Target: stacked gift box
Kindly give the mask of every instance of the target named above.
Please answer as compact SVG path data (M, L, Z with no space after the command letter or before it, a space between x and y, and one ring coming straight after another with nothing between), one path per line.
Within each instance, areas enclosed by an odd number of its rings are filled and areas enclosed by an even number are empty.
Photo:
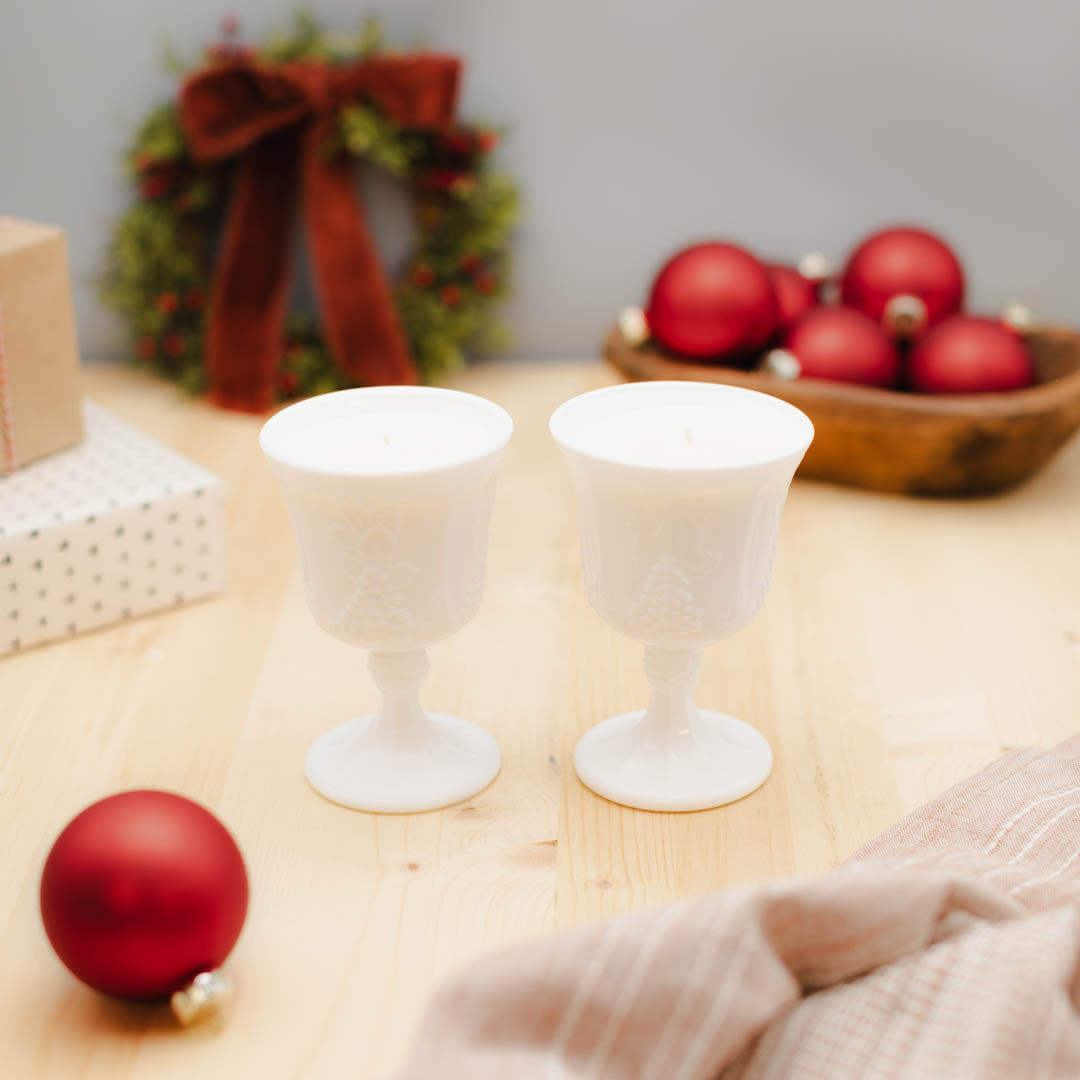
M217 593L224 582L224 499L219 478L82 399L64 236L59 229L2 218L0 222L0 522L0 655Z

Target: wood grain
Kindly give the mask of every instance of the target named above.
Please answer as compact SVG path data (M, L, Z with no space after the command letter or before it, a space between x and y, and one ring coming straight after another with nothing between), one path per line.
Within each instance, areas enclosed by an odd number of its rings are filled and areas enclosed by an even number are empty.
M882 491L916 494L948 495L992 493L1012 487L1035 474L1080 426L1080 332L1045 329L1027 337L1039 382L1030 387L1007 393L967 395L916 394L821 379L782 379L766 371L692 362L669 355L651 344L632 347L616 327L603 343L606 357L626 378L690 380L731 384L769 393L791 402L808 414L815 426L815 439L798 471L801 476Z
M996 499L927 502L796 481L788 504L771 595L760 617L738 636L707 651L698 699L756 723L773 742L777 767L764 789L729 808L684 815L658 815L615 807L583 789L568 762L573 743L591 724L645 700L640 651L595 617L584 600L568 479L547 431L547 416L563 399L616 378L599 363L477 365L453 382L507 406L517 424L496 504L485 604L474 623L434 651L425 702L470 716L497 734L505 758L501 775L481 796L445 812L380 818L335 807L313 794L302 779L302 753L316 733L374 704L362 656L318 631L305 608L285 507L256 448L257 418L213 411L148 376L117 368L90 368L86 381L92 398L226 477L231 581L222 598L0 660L0 962L0 1042L5 1077L125 1080L376 1077L397 1063L434 982L481 951L592 918L725 885L828 868L913 807L1016 743L1049 744L1080 729L1080 442L1074 442L1025 487ZM173 788L203 801L223 817L245 850L254 889L249 922L231 963L240 994L225 1024L177 1033L166 1012L109 1002L78 985L52 956L40 928L35 897L41 865L54 835L77 810L106 793L141 785Z

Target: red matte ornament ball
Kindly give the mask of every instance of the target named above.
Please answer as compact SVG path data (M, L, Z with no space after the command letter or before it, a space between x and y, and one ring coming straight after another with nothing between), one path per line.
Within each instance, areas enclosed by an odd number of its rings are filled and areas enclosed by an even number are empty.
M777 331L784 334L807 312L818 305L818 285L794 268L779 264L770 264L767 268L774 287L777 310Z
M198 974L220 967L235 944L245 920L249 885L242 857L231 835L212 813L181 795L141 789L104 798L81 812L60 834L46 860L40 885L40 906L46 934L58 956L78 978L101 992L132 999L164 999Z
M784 348L797 359L801 376L860 383L884 387L895 386L900 375L900 357L895 344L874 320L854 309L839 307L821 307L810 311L789 331L784 340Z
M965 287L964 271L956 255L941 239L922 229L901 226L881 231L863 240L851 255L843 274L841 285L842 302L878 321L884 319L886 306L892 298L912 295L925 303L927 324L931 326L959 310L963 303Z
M1031 385L1035 376L1032 358L1024 344L1014 331L993 319L965 316L955 316L941 323L916 344L909 358L908 375L913 389L924 392L944 394L997 392L1015 390Z
M777 319L775 294L768 270L749 252L728 243L704 243L687 248L674 256L661 268L653 283L647 309L648 324L654 338L676 354L698 359L729 359L762 349L774 333Z

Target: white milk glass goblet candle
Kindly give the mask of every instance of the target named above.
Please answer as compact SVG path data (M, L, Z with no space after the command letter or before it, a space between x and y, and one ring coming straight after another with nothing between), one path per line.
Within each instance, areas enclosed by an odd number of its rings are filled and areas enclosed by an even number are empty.
M339 391L294 404L265 423L259 441L284 490L298 544L308 605L320 627L345 642L370 650L369 669L383 696L376 714L344 723L318 738L308 752L305 769L310 785L330 800L353 808L382 812L411 812L438 808L466 799L488 785L500 769L500 756L494 737L479 727L458 717L426 713L419 704L419 688L429 668L425 648L459 630L476 614L481 600L496 473L514 426L508 414L494 403L472 395L446 389L390 386Z
M642 809L684 811L713 807L741 798L762 784L772 768L772 754L766 738L746 723L721 713L697 709L693 697L702 647L737 631L759 611L769 588L782 511L791 479L813 437L813 425L801 411L775 397L737 387L691 382L641 382L597 390L567 401L551 416L551 431L567 459L576 495L584 579L589 602L612 627L645 645L645 670L652 689L648 708L611 718L590 730L578 743L573 763L582 782L611 801Z

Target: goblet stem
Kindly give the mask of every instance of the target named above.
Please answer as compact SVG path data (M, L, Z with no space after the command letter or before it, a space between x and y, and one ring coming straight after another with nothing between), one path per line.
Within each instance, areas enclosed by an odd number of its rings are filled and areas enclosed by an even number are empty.
M361 717L332 729L313 743L306 760L306 773L311 784L326 797L349 807L380 812L414 812L442 807L468 798L484 788L498 772L500 759L496 743L488 732L462 719L422 710L418 691L429 669L424 648L398 652L371 652L368 667L382 697L375 716Z
M597 793L616 802L646 810L700 810L738 799L760 786L771 770L772 758L767 741L750 726L728 715L696 708L694 690L702 659L697 647L670 649L650 645L645 648L645 670L652 690L648 709L618 715L592 728L579 742L573 759L580 779Z
M426 649L417 649L404 652L373 652L369 654L368 665L372 678L382 695L381 703L368 731L374 741L385 743L392 751L413 752L430 743L432 722L419 704L419 690L429 670Z
M698 713L694 700L694 692L701 665L701 652L700 648L668 649L650 645L645 647L645 672L651 688L650 701L639 728L643 740L651 750L669 755L683 752L693 744Z

